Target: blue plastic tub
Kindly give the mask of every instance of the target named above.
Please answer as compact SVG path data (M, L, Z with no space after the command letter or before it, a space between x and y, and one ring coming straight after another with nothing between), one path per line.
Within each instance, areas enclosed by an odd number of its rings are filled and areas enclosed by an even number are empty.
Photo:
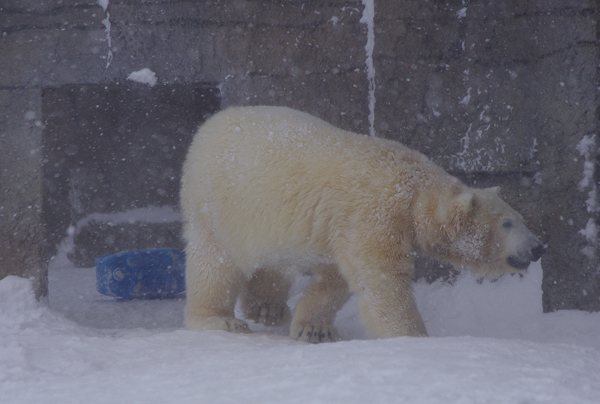
M109 296L134 299L149 299L174 297L185 292L185 255L183 251L171 248L153 249L124 251L116 254L101 256L95 259L97 286L97 290L102 294Z

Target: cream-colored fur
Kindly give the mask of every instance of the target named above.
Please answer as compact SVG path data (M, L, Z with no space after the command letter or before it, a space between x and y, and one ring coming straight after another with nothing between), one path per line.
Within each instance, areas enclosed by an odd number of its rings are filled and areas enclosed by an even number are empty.
M469 188L418 153L392 141L355 134L341 130L305 113L281 107L229 108L208 120L196 134L184 165L181 194L185 233L187 300L184 322L189 329L221 329L236 332L248 332L247 323L234 318L234 307L239 296L246 318L275 325L285 323L289 317L287 302L292 276L300 270L314 269L313 279L296 307L290 328L291 337L311 342L332 341L338 338L332 321L352 292L360 292L360 314L368 331L375 337L427 335L413 297L411 281L414 254L428 254L488 274L511 272L540 257L543 247L524 225L521 217L497 196L497 189L480 190Z

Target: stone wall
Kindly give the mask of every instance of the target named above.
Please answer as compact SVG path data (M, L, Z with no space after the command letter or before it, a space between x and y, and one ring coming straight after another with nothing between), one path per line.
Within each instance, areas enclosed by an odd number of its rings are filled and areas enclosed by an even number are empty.
M76 153L62 161L60 143L50 147L42 139L58 139L66 132L50 112L51 100L41 95L81 90L82 86L119 87L172 107L187 135L207 114L199 113L185 120L186 111L197 111L192 98L182 95L177 102L157 95L184 87L218 90L221 107L232 105L275 104L299 108L346 129L364 133L369 131L368 83L365 72L366 25L361 23L362 1L274 1L110 0L106 11L93 0L5 0L0 7L0 182L0 276L10 273L37 274L70 227L94 213L110 214L150 206L177 206L176 194L131 199L105 181L105 191L94 203L73 206L68 187L79 183L81 193L93 183L82 179L81 169L94 172L96 166ZM598 101L598 3L591 0L466 1L376 0L374 61L376 85L375 130L378 136L394 138L426 154L441 166L474 186L503 185L503 197L523 214L530 225L550 246L544 258L544 308L548 311L565 308L599 310L600 276L597 270L596 202ZM107 240L134 240L140 246L153 246L161 243L109 232L111 226L98 220L81 231L75 255L88 264L98 249L81 259L82 250ZM145 158L162 168L156 150L138 150L152 129L138 124L141 130L120 146L138 155L135 166L147 181L163 175L139 168ZM147 67L156 73L159 83L153 88L126 80L130 73ZM66 146L93 144L89 131L72 132ZM123 110L143 121L144 103L131 99ZM443 275L429 261L419 267L419 274L430 279ZM58 214L47 207L57 183L62 187ZM79 116L94 116L92 101L77 103ZM167 117L153 123L161 133L174 132ZM184 150L188 138L180 133L166 139ZM132 226L121 226L129 235L149 232L147 225ZM64 106L65 124L73 120L74 107ZM78 175L65 161L82 161ZM173 228L151 228L153 233L173 234ZM124 168L115 164L113 176L121 174ZM151 240L173 240L159 235ZM46 239L46 255L40 251Z
M414 7L400 7L391 2L378 2L376 47L377 93L376 128L379 135L393 138L422 151L447 170L476 185L501 184L504 190L503 196L525 216L531 228L542 234L550 249L542 259L544 271L544 308L548 311L565 308L600 310L600 276L596 255L598 244L594 229L598 214L596 176L586 185L580 184L584 176L584 165L596 166L597 145L592 145L582 153L586 140L595 137L598 129L598 40L597 36L598 4L593 1L538 1L506 2L482 1L414 2ZM587 228L588 237L581 234Z
M47 289L45 270L45 264L42 253L44 235L41 224L42 197L41 142L42 135L41 106L40 89L22 87L10 89L0 87L0 278L9 275L18 275L35 278L35 289L38 295L45 294ZM0 50L1 61L5 54Z

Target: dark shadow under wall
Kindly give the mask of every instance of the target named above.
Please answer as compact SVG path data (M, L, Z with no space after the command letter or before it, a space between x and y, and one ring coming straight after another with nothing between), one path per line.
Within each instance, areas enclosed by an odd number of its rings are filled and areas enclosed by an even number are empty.
M130 249L166 247L182 247L180 224L174 217L173 211L178 211L181 169L188 148L197 127L220 108L220 91L212 84L178 85L157 85L151 88L140 83L114 83L109 85L79 84L44 89L42 93L44 121L43 152L44 187L42 216L46 235L45 244L46 260L54 255L58 244L71 233L74 238L74 247L69 256L76 266L92 267L97 256ZM119 219L115 214L130 211L129 218Z

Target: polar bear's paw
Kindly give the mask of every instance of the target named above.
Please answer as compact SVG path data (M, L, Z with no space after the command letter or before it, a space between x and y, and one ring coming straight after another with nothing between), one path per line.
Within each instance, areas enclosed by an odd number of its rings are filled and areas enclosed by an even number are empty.
M226 317L209 317L198 324L197 330L198 329L202 331L215 330L222 330L235 333L251 333L247 323L245 321L234 318Z
M253 320L256 323L263 323L268 326L278 326L283 325L289 322L291 318L291 313L286 303L270 303L272 304L255 305L245 308L244 313L247 319Z
M332 325L320 324L318 325L306 323L308 324L301 324L291 327L290 336L298 340L310 343L333 342L340 340L336 328Z

